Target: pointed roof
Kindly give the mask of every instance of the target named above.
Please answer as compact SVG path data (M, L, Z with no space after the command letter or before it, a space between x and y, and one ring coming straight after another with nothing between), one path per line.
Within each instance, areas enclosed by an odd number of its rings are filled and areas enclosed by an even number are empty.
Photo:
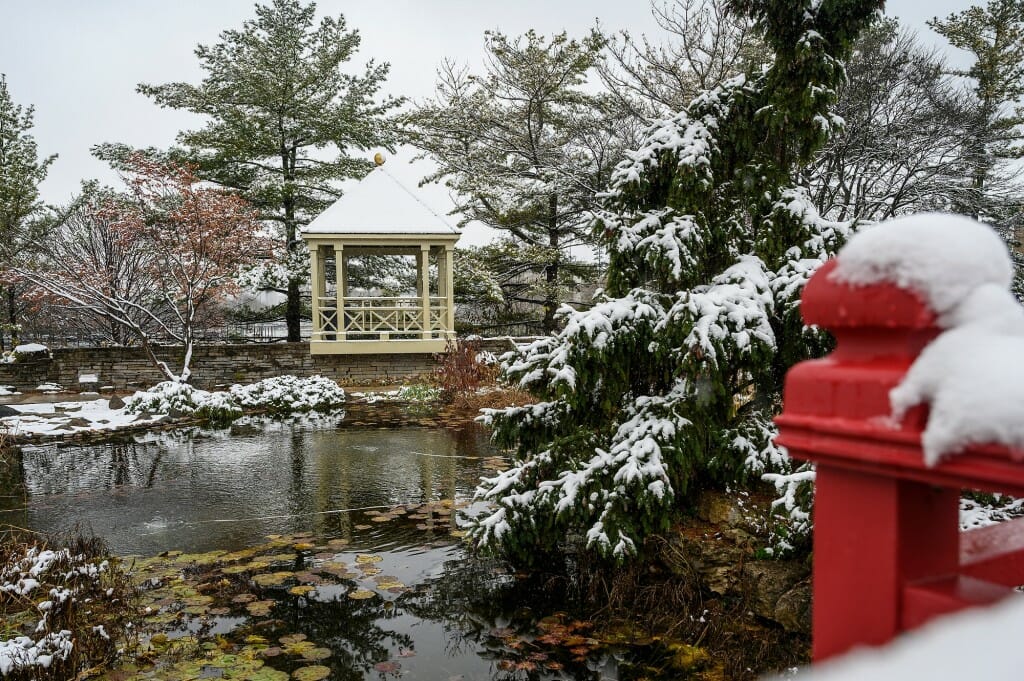
M459 235L459 231L431 209L415 194L387 172L379 165L311 222L301 231L305 234L430 234Z

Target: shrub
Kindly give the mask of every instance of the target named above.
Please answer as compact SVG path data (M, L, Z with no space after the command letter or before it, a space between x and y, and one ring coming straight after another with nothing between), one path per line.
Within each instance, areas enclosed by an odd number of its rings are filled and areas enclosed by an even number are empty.
M474 393L483 385L494 381L498 372L498 363L493 354L481 351L479 340L475 338L465 338L460 341L449 341L444 354L440 356L440 366L435 371L435 378L441 390L441 398L448 403L464 400Z

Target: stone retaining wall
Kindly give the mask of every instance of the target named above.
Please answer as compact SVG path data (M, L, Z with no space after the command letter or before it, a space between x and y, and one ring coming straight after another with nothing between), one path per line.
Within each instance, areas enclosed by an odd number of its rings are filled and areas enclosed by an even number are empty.
M193 359L193 384L204 389L236 383L248 383L274 376L289 374L300 376L322 375L349 384L370 384L382 381L395 382L432 372L439 365L435 356L427 354L311 355L307 343L210 345L195 348ZM101 348L53 349L50 358L26 359L11 364L0 364L0 385L12 385L21 390L29 390L43 383L56 383L68 389L78 390L81 375L96 374L100 386L111 386L117 390L133 390L149 387L162 380L162 376L139 348ZM512 348L512 341L506 338L481 340L481 348L496 354ZM181 348L166 348L157 354L175 370L180 364Z

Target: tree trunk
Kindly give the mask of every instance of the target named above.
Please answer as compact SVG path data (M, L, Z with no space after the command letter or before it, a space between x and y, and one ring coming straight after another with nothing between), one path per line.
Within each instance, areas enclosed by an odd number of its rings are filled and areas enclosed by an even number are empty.
M297 228L292 184L296 160L296 152L294 148L289 150L282 143L281 157L285 180L285 193L283 202L286 243L286 249L288 254L297 249ZM289 278L287 289L287 297L285 315L287 330L287 341L292 342L301 342L301 322L302 316L300 290L299 282Z
M8 286L6 293L6 297L8 317L8 324L11 340L11 345L12 349L17 346L20 335L18 331L17 324L16 294L12 286Z
M300 289L299 282L293 280L288 282L288 289L285 315L288 333L287 340L290 342L299 342L301 339L301 321L302 317Z
M546 266L545 270L547 287L545 293L544 307L543 330L545 334L554 334L557 330L555 315L558 305L557 289L560 265L559 238L557 219L557 196L552 194L549 198L548 243L552 253L550 262Z

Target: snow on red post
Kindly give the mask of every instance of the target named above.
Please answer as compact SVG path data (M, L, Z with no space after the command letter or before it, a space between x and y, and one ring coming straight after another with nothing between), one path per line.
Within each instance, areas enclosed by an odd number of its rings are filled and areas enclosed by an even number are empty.
M826 358L797 364L787 376L777 443L787 448L791 456L817 463L814 521L813 657L817 662L861 645L880 645L938 615L999 600L1024 581L1024 519L960 533L958 525L959 498L962 487L1024 496L1024 464L1020 447L1024 399L1008 411L1002 403L1024 389L1019 366L997 367L975 365L1005 361L999 352L986 359L984 346L966 351L963 343L991 336L1024 352L1024 313L1006 292L1012 271L1004 248L988 227L956 216L921 215L892 221L860 234L808 282L801 300L805 323L829 329L837 340L836 350ZM976 405L979 412L957 420L954 429L929 422L929 411L956 409L964 404ZM1001 370L1010 375L993 394L990 386L972 384ZM921 437L931 429L933 450L926 459ZM958 391L981 398L957 402Z

